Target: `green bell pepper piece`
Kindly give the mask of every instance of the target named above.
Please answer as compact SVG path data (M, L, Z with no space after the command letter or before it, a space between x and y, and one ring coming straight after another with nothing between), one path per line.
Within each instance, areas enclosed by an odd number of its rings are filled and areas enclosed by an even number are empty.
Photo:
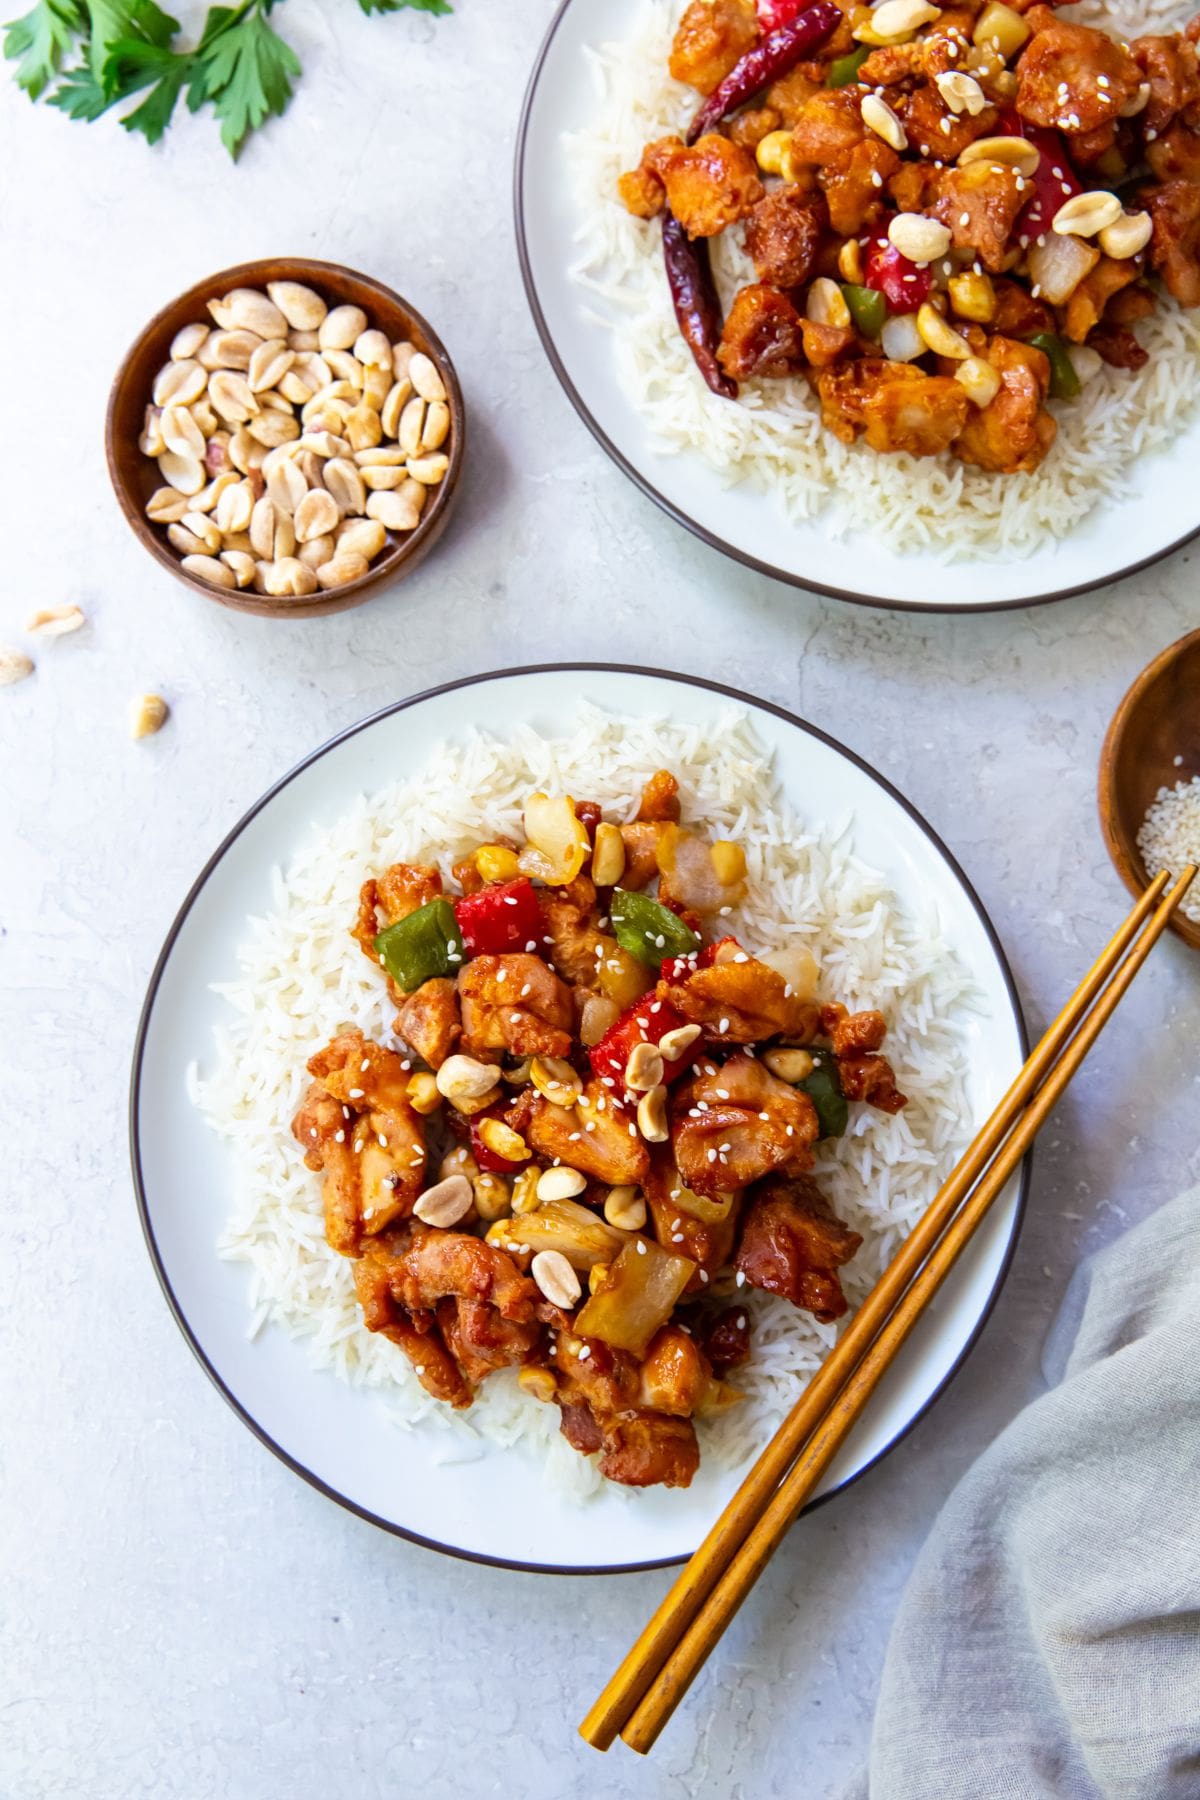
M838 88L848 85L855 80L862 65L871 53L871 46L861 45L853 51L836 59L830 64L825 85L830 88Z
M1057 399L1072 399L1080 394L1080 381L1070 358L1068 348L1061 337L1050 333L1038 333L1028 340L1029 344L1044 352L1049 361L1051 371L1049 397Z
M887 303L883 293L875 289L853 283L842 283L841 289L855 327L864 337L878 338L887 319Z
M412 992L430 978L454 973L464 960L463 938L453 908L447 900L439 897L381 932L374 940L374 947L388 973L404 992Z
M620 946L648 967L657 970L666 958L686 955L700 947L700 939L675 913L650 896L617 888L613 892L609 910L613 932Z
M842 1090L835 1057L829 1051L814 1055L814 1067L810 1074L795 1085L809 1096L817 1113L820 1128L819 1137L824 1138L844 1135L849 1117L849 1106Z

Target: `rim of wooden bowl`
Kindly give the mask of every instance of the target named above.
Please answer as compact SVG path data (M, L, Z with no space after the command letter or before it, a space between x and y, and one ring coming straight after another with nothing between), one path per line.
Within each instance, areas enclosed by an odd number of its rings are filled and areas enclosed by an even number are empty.
M1101 823L1106 846L1117 873L1131 894L1139 898L1149 882L1136 842L1136 827L1130 832L1118 799L1117 775L1125 754L1125 741L1130 722L1148 692L1171 665L1200 640L1200 628L1185 634L1158 654L1133 681L1113 715L1104 740L1099 763L1098 800ZM1200 950L1200 924L1183 916L1177 908L1170 922L1170 929L1192 948Z
M465 405L457 373L443 342L423 315L394 289L346 265L302 257L268 257L233 265L200 279L162 306L139 332L121 360L109 394L105 423L105 451L110 481L126 522L153 559L189 590L232 610L270 618L310 618L344 611L363 603L383 587L410 575L444 533L459 483L466 441ZM262 287L276 280L295 280L314 287L336 303L361 303L376 326L370 305L402 315L405 332L434 361L445 385L451 414L449 466L415 530L389 545L363 576L339 589L291 599L215 587L188 573L162 531L143 514L144 503L123 460L129 453L122 415L140 420L156 371L168 357L170 340L188 319L205 318L207 300L241 286ZM138 458L135 430L131 447Z

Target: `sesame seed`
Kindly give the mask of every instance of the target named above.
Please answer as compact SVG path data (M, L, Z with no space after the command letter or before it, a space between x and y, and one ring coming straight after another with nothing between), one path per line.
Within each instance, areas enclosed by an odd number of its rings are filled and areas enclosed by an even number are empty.
M502 899L504 904L515 906L517 905L517 899L513 896L503 896Z
M358 1098L363 1096L364 1090L360 1087L358 1088L351 1088L348 1092L350 1098Z
M644 1240L640 1239L637 1242L637 1253L644 1256L647 1252L646 1245Z
M360 1139L355 1141L353 1148L356 1153L362 1152L363 1146L363 1141Z
M339 1130L335 1135L335 1142L342 1143L345 1141L345 1134L344 1130Z
M724 1034L728 1031L730 1022L728 1018L726 1017L719 1020L718 1029L721 1034Z
M386 1149L388 1146L388 1141L386 1137L381 1134L377 1134L378 1138L378 1143L380 1147Z
M707 1152L707 1158L710 1163L715 1163L717 1159L717 1152L715 1148L710 1147Z
M590 1345L584 1344L580 1349L578 1353L578 1359L581 1361L587 1360L591 1355L591 1350Z
M745 1285L745 1276L743 1271L739 1270L736 1274L736 1284L739 1288Z
M426 1373L426 1365L422 1364L414 1365L415 1371L420 1377Z
M681 1232L672 1233L671 1241L677 1243L682 1243L684 1240L684 1234Z
M735 1321L736 1328L740 1330L745 1330L747 1322L745 1316L739 1315Z
M525 946L526 953L535 952L537 947L536 940L528 940Z

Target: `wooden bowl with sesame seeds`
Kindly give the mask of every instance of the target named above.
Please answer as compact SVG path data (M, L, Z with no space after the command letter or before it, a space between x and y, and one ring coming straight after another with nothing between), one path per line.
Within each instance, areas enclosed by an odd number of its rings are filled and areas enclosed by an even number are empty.
M201 279L161 309L143 329L121 363L109 397L105 435L108 471L119 505L132 530L154 560L191 591L233 609L268 617L312 617L350 609L415 570L445 531L457 490L465 446L465 410L460 384L447 351L426 320L398 294L371 278L339 264L303 258L265 258L229 268ZM386 532L386 542L363 575L340 586L295 598L274 597L249 587L228 589L197 578L182 566L182 557L168 540L165 527L146 518L146 503L162 479L153 461L141 451L138 441L157 373L169 359L171 343L180 329L194 321L208 322L207 302L239 288L265 289L274 282L295 282L314 289L330 308L347 305L360 307L370 324L394 342L409 340L432 361L443 383L450 427L444 446L450 464L430 496L414 530Z
M1165 649L1143 670L1126 693L1108 729L1100 757L1098 796L1101 821L1107 847L1120 877L1133 895L1140 895L1150 880L1137 840L1148 810L1160 791L1200 776L1200 630L1195 630ZM1170 919L1170 928L1191 947L1200 950L1200 922L1186 917L1180 907Z

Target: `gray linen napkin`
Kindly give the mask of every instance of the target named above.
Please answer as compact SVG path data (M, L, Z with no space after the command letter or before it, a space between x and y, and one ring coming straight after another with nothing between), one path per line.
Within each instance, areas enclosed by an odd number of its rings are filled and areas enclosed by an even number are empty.
M867 1768L844 1800L1200 1800L1200 1194L1200 1187L1177 1198L1078 1269L1045 1352L1050 1391L1025 1409L964 1477L939 1516L904 1595L887 1653Z

